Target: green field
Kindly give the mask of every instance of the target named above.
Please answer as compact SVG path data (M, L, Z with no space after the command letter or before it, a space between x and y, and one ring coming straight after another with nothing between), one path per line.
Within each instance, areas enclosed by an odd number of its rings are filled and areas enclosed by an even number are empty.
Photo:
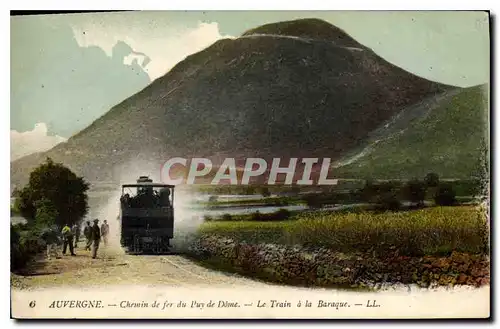
M436 173L443 178L462 178L480 177L481 173L484 168L487 155L488 135L488 85L483 85L463 89L457 94L444 98L431 110L429 114L414 122L407 128L389 138L383 139L376 143L369 153L349 164L335 169L337 177L403 178L420 177L431 171Z
M342 213L320 212L305 214L294 214L289 220L276 222L242 221L218 221L204 223L199 230L201 234L215 234L250 243L272 243L288 245L299 245L314 247L327 247L343 252L358 251L363 252L370 251L382 253L391 250L399 250L401 254L410 255L440 255L456 251L476 254L487 252L488 248L488 234L489 230L485 218L476 206L457 206L455 207L434 207L410 211L378 213L367 212L355 213Z

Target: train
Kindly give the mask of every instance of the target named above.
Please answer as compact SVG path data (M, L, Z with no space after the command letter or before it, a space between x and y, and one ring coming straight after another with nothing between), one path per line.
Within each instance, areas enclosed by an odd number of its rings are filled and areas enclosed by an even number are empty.
M158 254L169 253L172 247L170 241L174 236L174 198L175 186L166 184L156 183L147 176L140 176L135 183L121 185L120 210L121 232L120 243L127 254Z

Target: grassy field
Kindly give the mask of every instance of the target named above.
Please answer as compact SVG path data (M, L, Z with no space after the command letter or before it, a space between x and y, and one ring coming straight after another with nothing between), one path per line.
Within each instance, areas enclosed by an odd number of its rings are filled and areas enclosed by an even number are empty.
M381 213L362 212L358 213L337 214L326 212L321 212L306 214L295 214L286 221L270 222L248 221L226 221L206 222L200 229L200 234L216 234L251 243L275 243L289 245L297 244L314 247L328 247L342 252L359 251L381 252L398 249L402 255L439 255L457 251L476 254L487 252L488 240L488 226L483 216L477 207L469 206L458 206L456 207L432 207L419 210Z

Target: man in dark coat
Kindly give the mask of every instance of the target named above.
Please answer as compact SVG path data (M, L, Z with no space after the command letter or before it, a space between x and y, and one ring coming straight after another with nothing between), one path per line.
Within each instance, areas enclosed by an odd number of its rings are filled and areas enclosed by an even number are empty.
M85 251L86 250L91 250L92 240L92 227L90 221L87 221L84 230L84 235L86 239Z
M98 250L101 237L101 234L100 229L98 224L99 220L98 219L94 219L94 224L91 231L92 233L91 237L92 241L92 258L95 259L97 255L97 252Z

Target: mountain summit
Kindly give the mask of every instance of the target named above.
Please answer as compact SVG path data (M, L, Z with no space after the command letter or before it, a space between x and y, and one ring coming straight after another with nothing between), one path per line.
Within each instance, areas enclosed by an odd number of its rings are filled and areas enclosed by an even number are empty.
M13 184L24 184L30 170L48 156L69 166L92 182L118 179L116 168L135 161L152 164L147 170L158 171L161 164L173 156L218 158L229 156L238 158L253 157L314 157L338 159L348 151L356 147L374 130L406 107L454 88L421 78L389 63L333 25L317 19L306 19L265 25L246 32L238 39L222 39L205 49L187 57L166 74L138 93L118 104L84 130L47 152L28 156L12 163L11 175Z
M268 24L255 28L243 33L242 37L256 36L261 35L269 35L294 37L306 39L313 39L317 41L321 40L334 43L335 45L347 47L352 47L365 48L365 47L349 36L345 31L322 20L318 19L301 19L298 20Z

